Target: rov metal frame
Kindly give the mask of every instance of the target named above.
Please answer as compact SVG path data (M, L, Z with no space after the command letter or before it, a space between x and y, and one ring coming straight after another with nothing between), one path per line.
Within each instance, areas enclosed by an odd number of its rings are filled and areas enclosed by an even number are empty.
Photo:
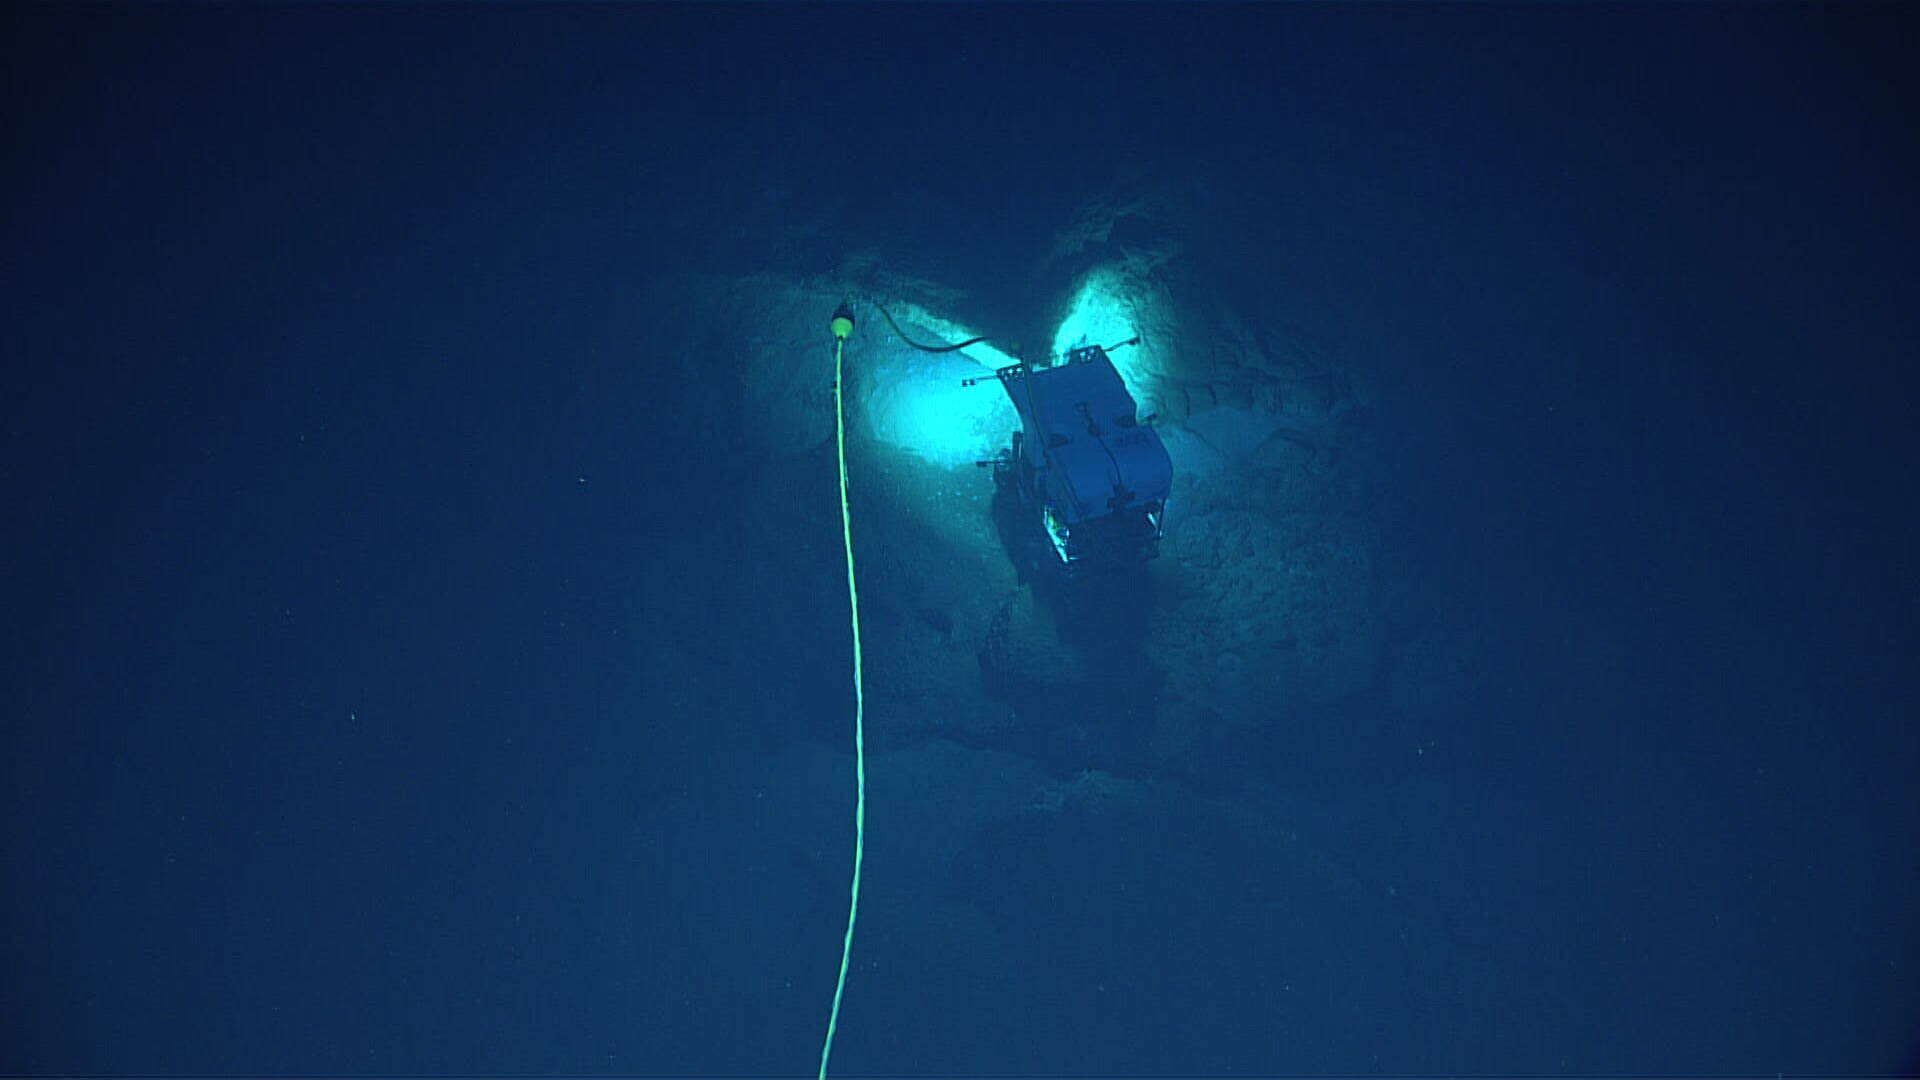
M1166 500L1159 500L1135 513L1115 513L1084 521L1074 528L1061 521L1044 489L1042 477L1048 466L1030 462L1024 454L1024 430L1017 429L1011 434L1010 446L993 457L975 461L978 467L992 468L997 482L1004 482L1010 473L1021 501L1039 511L1039 523L1062 568L1072 577L1101 561L1094 555L1123 553L1130 556L1110 560L1116 567L1158 558L1158 544L1164 537ZM1015 384L1028 403L1023 418L1035 416L1031 378L1035 372L1047 370L1055 365L1039 366L1024 360L997 368L992 375L1016 401ZM1062 364L1090 363L1104 357L1106 347L1084 344L1069 350ZM972 387L987 380L986 375L962 380L961 386ZM1145 531L1129 530L1131 535L1119 533L1130 522L1145 525ZM1116 348L1139 343L1138 336L1110 347ZM1149 427L1157 417L1148 415L1137 422ZM1093 540L1076 542L1076 535L1091 535ZM1065 436L1056 436L1055 446L1065 443Z

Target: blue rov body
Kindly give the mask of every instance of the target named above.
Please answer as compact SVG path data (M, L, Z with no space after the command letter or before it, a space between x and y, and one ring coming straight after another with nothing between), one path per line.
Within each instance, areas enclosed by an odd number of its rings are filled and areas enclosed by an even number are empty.
M1023 361L994 372L1021 418L1022 427L1012 433L1010 448L981 465L991 466L1002 485L1017 495L1023 514L1043 533L1058 563L1072 574L1137 565L1158 555L1172 479L1171 459L1156 429L1138 416L1137 406L1104 347L1090 345L1072 349L1061 364L1042 367Z

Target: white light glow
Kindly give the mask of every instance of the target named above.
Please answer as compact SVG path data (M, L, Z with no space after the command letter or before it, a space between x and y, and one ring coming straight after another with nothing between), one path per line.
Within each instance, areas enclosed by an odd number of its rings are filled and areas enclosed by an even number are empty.
M877 367L866 407L875 437L943 467L969 466L1004 449L1018 420L1002 388L982 360L965 358L958 353L929 354L899 350L888 355ZM967 378L982 378L979 384L969 387L960 384Z
M1132 302L1120 289L1117 276L1097 270L1088 276L1070 306L1069 313L1056 332L1053 345L1053 356L1061 360L1071 348L1086 344L1111 346L1137 335ZM1130 348L1111 351L1110 356L1123 379L1137 395L1139 389L1129 363L1129 354L1138 351Z

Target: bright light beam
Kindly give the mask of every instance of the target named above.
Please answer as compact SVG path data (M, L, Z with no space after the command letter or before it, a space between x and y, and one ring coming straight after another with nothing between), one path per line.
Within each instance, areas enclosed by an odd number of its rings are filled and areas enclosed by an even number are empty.
M1116 275L1104 270L1091 273L1082 285L1069 308L1069 312L1056 332L1053 344L1053 357L1062 359L1072 347L1088 344L1111 346L1137 335L1132 302L1121 290L1121 282ZM1109 354L1116 368L1137 399L1142 389L1129 363L1130 355L1138 350L1122 349Z
M988 458L1003 448L1018 420L1004 392L991 377L972 387L961 386L964 379L981 377L987 358L970 359L956 354L931 354L895 351L878 364L866 408L874 436L942 467L955 468ZM983 345L964 350L1002 357L1009 365L1013 360Z

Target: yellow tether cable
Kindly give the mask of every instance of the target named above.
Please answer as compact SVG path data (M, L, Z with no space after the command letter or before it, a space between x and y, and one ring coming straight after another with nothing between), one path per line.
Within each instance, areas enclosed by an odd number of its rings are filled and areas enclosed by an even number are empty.
M857 591L851 537L844 422L842 349L855 324L849 307L842 302L829 324L836 340L834 390L840 502L853 642L853 679L856 705L855 738L857 793L855 821L856 833L849 911L837 983L820 1060L818 1080L826 1080L829 1060L848 972L859 898L864 844L865 793L863 665Z

